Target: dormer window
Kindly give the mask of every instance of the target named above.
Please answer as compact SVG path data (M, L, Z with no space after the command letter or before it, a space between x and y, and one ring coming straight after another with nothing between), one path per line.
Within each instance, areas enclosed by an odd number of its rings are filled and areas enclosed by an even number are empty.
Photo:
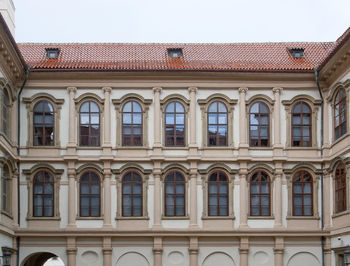
M299 59L304 58L304 48L291 48L293 49L289 49L290 54L291 54L294 59Z
M46 58L49 59L57 59L60 51L58 48L46 48Z
M168 57L171 58L183 58L183 53L182 48L169 48L167 49L168 53Z

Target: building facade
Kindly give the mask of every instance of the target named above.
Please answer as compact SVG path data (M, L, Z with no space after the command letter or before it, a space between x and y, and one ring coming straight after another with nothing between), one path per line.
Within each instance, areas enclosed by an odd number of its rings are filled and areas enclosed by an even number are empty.
M350 172L349 147L350 31L345 32L335 43L308 43L188 45L149 44L16 44L1 19L1 136L1 207L0 230L2 252L11 252L12 265L43 265L49 258L59 257L65 265L153 266L272 265L278 266L311 265L341 266L345 248L350 244Z

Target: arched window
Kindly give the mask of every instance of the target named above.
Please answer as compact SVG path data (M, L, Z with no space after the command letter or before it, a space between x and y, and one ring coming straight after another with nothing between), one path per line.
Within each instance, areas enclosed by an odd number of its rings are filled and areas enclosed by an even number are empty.
M143 210L142 201L143 194L142 187L142 178L138 173L134 171L130 171L123 176L122 183L122 216L126 217L135 216L142 216L142 208Z
M34 112L33 131L34 129L33 136L34 137L33 144L36 146L50 146L54 145L54 110L52 104L46 100L42 100L37 103L34 107Z
M86 101L81 105L80 110L80 143L79 141L80 146L100 146L100 110L98 105L93 101Z
M210 175L208 182L208 212L209 216L228 216L228 180L227 176L222 172L218 171L216 171Z
M216 101L209 105L208 112L208 146L227 146L228 119L228 115L226 106L222 102Z
M250 146L257 147L266 147L270 145L269 136L269 110L266 104L260 101L258 101L253 104L250 109L249 127L250 139Z
M343 163L339 163L335 171L335 211L336 213L341 212L346 210L346 169L344 164Z
M258 171L252 175L250 183L250 216L270 216L271 212L270 195L270 178L266 173L262 171Z
M0 109L1 117L1 131L7 136L9 136L10 128L9 123L10 125L10 120L9 116L10 112L9 98L6 89L3 89L1 95L0 93L1 101L1 111Z
M293 185L292 183L293 189L293 216L313 216L313 180L311 175L306 171L299 171L294 175L293 180Z
M307 103L301 101L295 104L292 110L292 146L303 147L310 147L312 144L311 139L312 133L311 135L312 130L311 115L311 109Z
M101 196L100 180L99 176L93 171L88 171L83 173L80 179L80 217L100 217L100 194Z
M345 91L342 87L338 92L335 97L334 106L334 129L335 139L337 139L342 136L346 133L346 122L347 118L346 111L346 95Z
M171 102L166 106L165 117L165 142L166 146L184 146L185 144L185 110L183 105L179 102Z
M142 146L142 109L139 103L135 101L129 101L123 106L122 113L122 146Z
M171 171L165 178L164 188L165 194L165 216L185 216L185 180L183 176L180 172L176 171Z
M49 172L45 171L40 171L36 173L36 174L33 180L34 187L33 190L33 217L50 217L54 216L54 178Z
M11 211L11 183L9 167L5 164L4 163L1 180L2 182L2 197L1 195L2 201L2 210L8 213L12 212Z

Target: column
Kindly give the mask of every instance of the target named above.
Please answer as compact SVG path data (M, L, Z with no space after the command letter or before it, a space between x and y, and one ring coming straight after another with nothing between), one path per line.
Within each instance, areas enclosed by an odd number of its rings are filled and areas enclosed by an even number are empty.
M109 237L104 237L103 240L103 250L102 248L103 254L103 265L106 266L112 266L112 253L111 238Z
M196 237L191 237L190 240L189 255L190 253L190 266L198 266L198 254L199 250L198 243L198 238Z
M197 167L196 162L191 162L190 179L190 227L198 227L197 222Z
M331 244L331 240L328 236L327 238L326 236L325 241L324 251L325 255L325 265L327 266L331 266L332 264L332 253Z
M110 162L105 162L104 165L104 205L103 203L104 209L104 224L103 226L108 228L112 227L111 222L111 187L110 183L111 175L111 171Z
M161 146L160 121L160 112L161 114L160 107L160 94L162 90L162 88L160 87L155 87L154 89L153 87L154 97L154 147L156 148L160 148Z
M17 145L17 112L17 101L15 101L12 103L11 110L11 123L10 121L11 127L11 139L14 145Z
M275 227L282 227L282 172L282 166L280 162L279 164L275 166L275 181L274 179L275 185L275 197L276 197L274 201L275 207Z
M275 87L277 88L273 88L274 100L274 146L280 146L281 144L281 138L280 134L281 130L280 123L280 94L282 90L282 88L281 88Z
M248 266L248 261L249 245L249 241L248 237L242 237L240 240L239 255L240 253L240 266Z
M158 229L162 227L161 224L161 179L160 181L161 175L161 171L160 164L159 162L155 162L154 171L153 170L154 182L154 223L153 227Z
M76 114L75 107L75 101L74 99L77 88L75 87L68 87L67 89L69 93L69 141L67 146L68 148L68 153L74 153L72 149L69 148L75 148L77 144L76 141L76 136L75 131L76 133L75 120L75 112Z
M240 110L239 117L239 137L240 141L239 146L239 151L240 155L248 155L248 148L249 146L247 140L247 134L248 136L247 130L247 126L246 107L246 103L245 99L248 88L240 88L238 89L239 93L239 112Z
M248 226L247 223L247 179L246 181L247 176L247 172L246 163L242 164L241 162L240 169L241 169L239 173L240 177L240 227L244 227L243 228Z
M274 266L283 266L283 261L284 243L284 239L281 237L276 237L275 239L274 256Z
M11 194L12 192L11 199L11 207L13 219L13 223L15 228L17 228L19 224L18 210L18 180L19 176L18 171L17 169L13 174L12 179L11 189L12 188Z
M330 205L332 201L331 200L330 192L331 182L330 174L329 172L325 170L323 174L324 174L324 227L326 230L330 228L331 226L331 216Z
M104 141L103 145L104 149L106 148L110 148L106 151L110 151L111 145L111 117L110 100L111 88L109 87L105 87L101 88L103 89L105 101L104 102Z
M69 161L68 164L68 223L67 227L76 227L76 192L76 184L75 186L76 180L76 176L75 165L74 161Z
M68 266L76 266L76 256L77 250L76 245L76 241L74 237L69 237L67 240L67 248L66 253L67 251Z
M154 240L154 245L153 249L154 257L154 266L162 266L162 255L163 251L162 244L162 238L158 237L155 237Z
M324 92L323 112L324 113L323 130L323 134L324 136L323 141L324 155L326 158L329 154L330 145L329 138L330 137L329 132L329 125L332 124L329 119L329 106L330 104L328 100L327 99L328 95L329 94Z
M196 96L197 88L195 87L189 87L188 90L190 94L190 141L189 146L193 148L197 148L196 128L197 124L196 123Z

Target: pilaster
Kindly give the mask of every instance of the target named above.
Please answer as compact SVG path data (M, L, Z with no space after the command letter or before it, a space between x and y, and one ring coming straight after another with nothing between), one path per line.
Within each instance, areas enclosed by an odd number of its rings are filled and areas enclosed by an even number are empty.
M281 104L280 99L280 95L282 91L282 88L278 87L274 87L276 88L273 88L274 100L274 111L273 115L274 119L274 139L273 146L274 156L277 157L281 157L283 154L283 147L281 144L281 132L280 113L280 108Z
M190 227L194 229L194 228L198 228L197 215L197 163L195 162L191 162L190 165Z
M102 89L104 93L104 130L103 153L105 155L111 155L111 147L112 149L111 142L111 119L110 96L112 89L109 87L103 87Z
M248 262L249 246L249 238L247 237L241 237L240 242L239 252L240 256L240 266L248 266Z
M189 87L188 89L190 96L190 135L189 152L190 156L196 156L197 154L198 147L197 142L197 137L196 128L197 124L196 117L196 96L197 88L195 87Z
M104 164L104 223L103 227L106 228L110 228L112 227L111 220L111 186L110 184L112 171L111 173L111 166L109 161L105 161Z
M153 227L154 229L158 229L162 228L161 221L161 173L161 163L159 162L154 162L154 168L153 172L154 182L154 223Z
M191 237L190 240L189 252L190 258L190 266L198 266L198 252L199 254L198 238L196 237Z
M242 228L246 228L248 227L247 222L247 173L248 175L247 167L247 163L242 163L244 162L240 163L240 169L239 173L240 179L240 227Z
M331 202L331 190L330 192L331 185L331 181L330 174L329 172L325 170L323 174L324 174L324 229L328 230L331 226L331 207L330 205L333 200Z
M155 237L154 240L153 255L154 253L154 266L162 266L162 257L163 249L162 242L162 238L158 237Z
M112 251L111 238L109 237L104 237L103 240L103 249L102 247L103 255L103 265L106 266L112 266Z
M76 239L73 237L68 237L67 240L67 246L66 250L67 254L68 266L76 266L76 253L77 255Z
M69 161L68 164L68 223L67 228L75 228L76 226L76 179L75 162L73 161Z
M13 218L13 222L14 228L18 228L19 224L18 209L18 181L19 175L18 170L15 170L12 177L12 182L11 186L12 189L11 194L12 192L11 205L11 210Z
M274 180L275 186L275 197L274 201L275 207L275 227L280 227L284 226L282 224L282 176L283 172L282 165L281 163L276 163L275 166L275 176Z
M284 239L281 237L277 237L275 238L274 255L274 266L283 266L283 262L284 244Z
M159 120L161 120L160 113L161 115L160 102L160 96L162 89L161 87L155 87L153 88L154 98L154 138L153 151L153 155L161 155L161 151L162 147L161 142L161 134L160 129L161 131L161 124L160 126L161 121Z
M240 88L238 89L239 93L239 141L240 139L239 148L239 155L242 156L248 156L248 148L249 146L247 140L247 127L246 106L246 102L245 104L246 98L246 93L248 90L248 88Z
M69 140L67 146L67 155L75 155L76 151L77 142L76 139L76 135L75 116L75 103L74 99L77 89L76 87L68 87L67 90L69 94Z

